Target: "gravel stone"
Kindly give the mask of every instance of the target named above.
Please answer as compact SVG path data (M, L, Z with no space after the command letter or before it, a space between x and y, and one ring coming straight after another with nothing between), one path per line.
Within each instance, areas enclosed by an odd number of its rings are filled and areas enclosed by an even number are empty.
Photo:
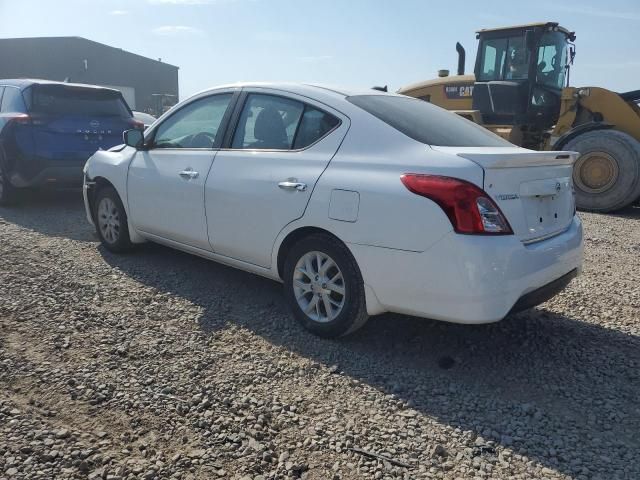
M545 304L492 325L467 327L391 314L374 318L353 337L329 341L308 335L289 316L279 284L154 244L142 245L130 255L116 256L101 248L85 218L78 191L31 195L19 206L0 210L0 478L117 480L122 479L373 479L640 479L640 281L640 207L613 215L581 214L585 229L585 269L564 292Z

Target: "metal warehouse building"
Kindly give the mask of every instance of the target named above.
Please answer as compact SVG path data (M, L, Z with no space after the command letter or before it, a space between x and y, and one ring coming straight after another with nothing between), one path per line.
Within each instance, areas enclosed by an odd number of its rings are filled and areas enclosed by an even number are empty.
M120 90L132 109L158 115L178 101L178 67L79 37L43 37L33 38L0 39L0 78L34 78L109 86Z

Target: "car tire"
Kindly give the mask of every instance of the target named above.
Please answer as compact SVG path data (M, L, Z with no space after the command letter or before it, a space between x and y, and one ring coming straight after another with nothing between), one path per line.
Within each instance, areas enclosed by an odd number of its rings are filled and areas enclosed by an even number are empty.
M2 158L0 158L0 206L6 206L13 205L16 201L17 193L15 188L10 182L6 175L4 167L3 168Z
M93 216L97 234L103 246L108 250L115 253L123 253L131 250L133 245L130 240L127 215L122 202L116 190L112 186L107 186L99 189L96 194L94 204L94 216Z
M569 141L562 149L576 151L581 154L574 166L573 176L577 208L581 210L604 213L619 210L633 203L640 195L640 142L624 132L613 130L597 130L584 133ZM601 186L588 174L593 171L608 173L602 179L595 177L603 182Z
M364 285L360 270L352 254L342 242L327 234L313 234L298 241L288 252L283 269L285 294L287 302L295 318L305 329L318 336L328 338L343 336L354 332L363 326L368 318L366 307Z

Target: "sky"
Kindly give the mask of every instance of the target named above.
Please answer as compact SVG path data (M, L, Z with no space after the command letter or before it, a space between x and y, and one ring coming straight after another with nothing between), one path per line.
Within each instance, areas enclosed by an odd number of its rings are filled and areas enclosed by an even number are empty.
M497 0L472 1L384 0L0 0L0 38L47 36L80 36L178 66L181 99L212 86L239 81L290 81L366 87L387 84L392 92L404 85L436 77L437 70L445 68L455 72L457 61L455 42L460 41L467 50L466 72L472 71L477 47L474 31L483 28L543 21L556 21L577 34L577 56L570 75L573 86L600 86L616 91L640 90L640 56L637 51L640 40L640 0L579 1L538 0L526 2Z

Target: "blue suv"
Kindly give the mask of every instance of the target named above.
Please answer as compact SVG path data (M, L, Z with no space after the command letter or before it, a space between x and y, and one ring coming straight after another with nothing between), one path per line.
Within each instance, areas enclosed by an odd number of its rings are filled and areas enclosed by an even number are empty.
M0 80L0 204L7 204L13 201L18 189L32 187L80 187L82 183L82 169L87 159L98 149L107 149L122 143L122 132L134 128L143 129L142 123L134 120L132 112L118 90L94 86L38 80Z

